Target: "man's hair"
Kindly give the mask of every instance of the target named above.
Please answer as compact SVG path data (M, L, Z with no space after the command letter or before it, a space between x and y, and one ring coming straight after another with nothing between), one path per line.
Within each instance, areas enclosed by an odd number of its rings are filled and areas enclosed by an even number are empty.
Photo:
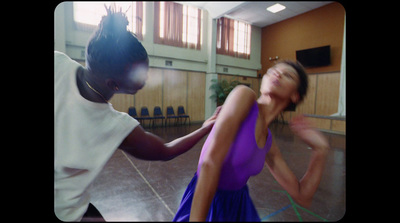
M125 14L120 11L118 13L114 4L108 8L106 6L107 15L102 17L100 24L94 32L89 40L86 51L86 65L89 71L97 75L104 77L113 77L121 75L128 71L133 63L148 61L148 55L144 47L138 40L134 34L127 30L128 20Z

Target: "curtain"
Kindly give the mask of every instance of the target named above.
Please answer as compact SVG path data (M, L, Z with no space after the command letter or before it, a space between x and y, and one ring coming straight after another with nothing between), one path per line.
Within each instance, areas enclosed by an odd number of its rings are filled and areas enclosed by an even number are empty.
M217 20L217 54L222 54L227 55L234 56L233 46L234 40L233 36L234 32L234 20L229 19L224 17L223 17Z
M143 27L143 2L136 2L136 19L134 19L134 22L136 22L136 30L135 34L139 40L143 40L142 25Z
M250 59L250 47L251 29L251 25L242 23L225 17L223 17L217 20L217 54L221 54L236 57L247 59ZM239 26L243 27L240 30Z
M201 10L196 8L187 6L183 6L183 31L182 35L184 36L183 47L187 47L187 48L200 50L201 48L201 18L202 20Z
M188 7L177 3L171 2L154 2L154 43L167 45L179 47L190 48L200 50L201 48L201 10L197 8L197 24L196 29L197 38L196 43L188 43L189 31L192 25L196 25L191 21L189 19ZM184 28L183 23L185 23L185 32L183 32ZM184 8L186 12L184 16ZM185 42L184 39L184 34L185 36Z
M346 116L346 18L345 16L344 25L344 30L343 41L342 52L341 65L340 82L339 97L338 108L338 112L330 116Z

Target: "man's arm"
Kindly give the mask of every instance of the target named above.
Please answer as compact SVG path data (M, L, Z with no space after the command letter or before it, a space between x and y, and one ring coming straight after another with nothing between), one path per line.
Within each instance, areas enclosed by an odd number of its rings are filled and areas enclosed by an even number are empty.
M273 142L270 150L266 156L266 163L271 173L278 182L291 196L296 202L302 206L307 207L311 205L312 198L318 188L322 175L329 147L328 143L321 133L311 127L304 117L296 117L291 124L291 129L295 134L312 148L312 153L308 167L305 174L300 181L299 181L290 169L284 160L277 145Z
M203 126L189 134L179 138L167 143L161 138L151 133L145 131L141 126L137 126L124 140L119 147L119 148L133 156L140 159L149 160L169 160L184 153L190 149L211 130L211 129L220 110L220 106L211 117L203 123Z

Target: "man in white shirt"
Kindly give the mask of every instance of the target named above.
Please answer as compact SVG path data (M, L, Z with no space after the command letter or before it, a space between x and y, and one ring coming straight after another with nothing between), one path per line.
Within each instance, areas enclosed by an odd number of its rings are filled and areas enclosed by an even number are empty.
M187 135L167 143L157 136L145 131L134 118L125 113L116 111L108 101L113 95L119 93L134 94L143 87L147 79L148 59L146 50L133 34L126 30L127 20L125 15L109 7L107 11L107 16L103 16L98 28L88 43L85 68L61 52L54 52L55 104L55 112L54 135L55 139L54 162L54 208L56 216L63 221L85 221L84 214L96 210L90 203L90 198L87 192L88 187L94 180L115 151L117 147L137 158L148 160L169 160L187 151L191 148L210 131L218 112L205 122L201 128ZM104 220L100 213L97 220Z

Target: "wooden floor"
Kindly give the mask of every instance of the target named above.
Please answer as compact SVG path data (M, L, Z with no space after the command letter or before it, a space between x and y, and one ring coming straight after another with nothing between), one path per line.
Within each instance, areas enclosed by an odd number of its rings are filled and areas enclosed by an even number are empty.
M92 202L102 214L106 221L172 221L185 189L195 173L200 152L205 139L203 139L186 153L172 160L165 162L159 161L153 162L140 160L130 156L118 149L90 188ZM310 208L306 209L294 203L292 199L274 179L266 166L259 175L250 178L248 182L250 194L262 221L337 221L343 217L346 209L346 135L323 133L329 140L331 148L321 182ZM311 151L308 147L293 135L286 124L274 123L269 127L283 155L289 166L298 178L302 177L307 167ZM200 125L193 125L189 126L162 127L146 129L169 141L184 135L200 127Z

